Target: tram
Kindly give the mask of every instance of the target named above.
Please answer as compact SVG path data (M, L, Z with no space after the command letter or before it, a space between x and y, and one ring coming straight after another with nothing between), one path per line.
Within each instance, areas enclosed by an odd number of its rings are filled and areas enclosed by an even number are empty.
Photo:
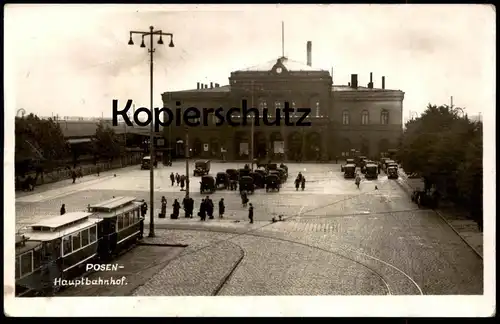
M60 289L60 285L56 279L65 280L73 279L85 273L85 265L94 261L108 261L143 237L143 225L144 219L140 214L140 209L143 202L138 200L134 197L118 197L93 205L89 205L86 212L74 212L47 219L30 226L29 230L23 235L16 235L16 296L31 296L44 295L48 292L52 293Z

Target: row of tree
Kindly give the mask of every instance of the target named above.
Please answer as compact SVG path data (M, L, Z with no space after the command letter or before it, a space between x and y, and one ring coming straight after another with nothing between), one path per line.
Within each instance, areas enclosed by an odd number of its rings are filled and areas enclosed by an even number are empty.
M483 198L483 126L481 122L469 120L463 109L449 106L437 106L429 104L426 110L421 116L406 123L398 153L400 161L406 173L417 173L423 178L425 189L429 189L433 186L441 193L451 200L467 209L473 218L478 219L482 216Z
M59 123L51 118L47 119L42 119L32 113L22 118L16 117L15 122L15 162L16 174L24 174L28 172L35 171L38 173L48 172L54 168L65 167L75 164L78 161L79 149L71 149L65 138ZM103 160L112 160L121 156L124 151L124 145L118 139L113 129L103 123L99 122L96 127L96 132L88 149L94 157L94 161Z

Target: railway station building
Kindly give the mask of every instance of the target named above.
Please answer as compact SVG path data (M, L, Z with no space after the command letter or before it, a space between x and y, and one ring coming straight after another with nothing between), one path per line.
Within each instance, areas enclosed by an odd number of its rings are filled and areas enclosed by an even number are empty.
M402 133L402 116L404 92L400 90L391 90L386 88L385 77L381 75L379 87L375 86L372 72L369 76L361 76L368 81L366 86L360 84L358 74L352 74L348 85L337 85L333 83L333 75L328 71L314 68L312 62L312 43L307 41L306 48L307 61L305 64L282 57L245 69L232 72L227 85L196 83L196 89L162 93L163 106L173 109L180 103L181 110L191 107L216 109L221 107L227 110L233 107L241 108L243 99L247 101L249 108L256 108L261 112L266 108L271 112L283 108L286 101L291 109L310 108L311 112L307 119L312 125L304 127L279 125L281 126L250 125L235 127L226 124L219 126L215 125L216 119L204 126L194 127L170 126L163 128L166 145L170 146L177 157L184 156L186 139L190 150L190 157L197 158L239 160L249 160L253 136L254 158L290 161L325 161L360 154L375 158L388 151L396 148ZM290 120L297 120L301 114L296 113ZM243 116L233 115L232 120L240 120Z

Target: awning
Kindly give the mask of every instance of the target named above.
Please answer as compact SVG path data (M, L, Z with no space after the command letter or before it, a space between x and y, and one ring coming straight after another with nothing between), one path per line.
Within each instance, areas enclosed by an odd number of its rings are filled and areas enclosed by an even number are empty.
M92 139L90 138L81 138L79 139L69 139L67 140L69 144L74 144L87 143L92 141Z

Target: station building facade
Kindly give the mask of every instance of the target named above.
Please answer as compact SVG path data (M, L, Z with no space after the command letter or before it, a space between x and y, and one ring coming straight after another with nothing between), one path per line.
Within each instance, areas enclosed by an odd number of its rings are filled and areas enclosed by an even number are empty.
M164 107L186 109L190 107L216 109L222 106L226 111L233 107L240 108L244 99L249 107L258 109L260 116L266 107L270 115L277 109L283 109L286 101L291 109L310 108L311 112L307 120L312 125L307 127L284 126L283 120L280 126L250 125L235 127L225 124L216 127L216 117L208 118L208 125L195 127L170 126L163 129L167 145L173 148L177 156L184 156L186 140L190 150L190 157L199 158L237 160L248 160L251 155L252 140L253 136L254 158L262 158L278 160L324 161L359 154L374 157L397 147L402 131L402 114L404 94L401 90L391 90L385 88L385 77L381 78L380 88L375 88L371 72L369 78L370 82L365 86L358 84L358 74L351 74L351 81L346 85L334 85L332 76L329 71L314 68L311 63L311 43L307 43L307 63L303 64L284 57L242 70L232 72L229 78L229 84L222 86L216 83L205 84L197 83L197 89L162 93ZM243 116L232 114L232 121L242 120ZM291 121L297 121L301 114L292 115Z

